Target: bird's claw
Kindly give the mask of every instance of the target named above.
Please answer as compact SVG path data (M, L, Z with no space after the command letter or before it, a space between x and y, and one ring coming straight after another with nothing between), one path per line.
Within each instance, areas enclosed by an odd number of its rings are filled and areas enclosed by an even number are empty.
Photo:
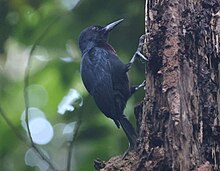
M146 36L144 35L142 35L139 39L139 44L137 49L130 61L127 65L126 70L127 72L131 67L133 63L134 63L138 56L139 58L140 56L139 60L140 58L144 61L149 61L149 58L144 56L142 53L143 49L144 41Z
M146 83L146 80L143 81L143 82L136 87L135 86L135 90L138 90L140 88L145 87Z
M138 46L137 51L140 51L140 53L143 49L143 47L146 36L144 33L141 37L140 35L139 42Z
M143 52L143 47L145 43L144 41L145 41L146 36L144 33L141 37L140 35L138 47L136 52L135 53L136 58L137 56L141 57L144 61L149 61L148 57L145 57L142 52Z
M140 57L145 61L149 61L149 59L144 56L140 51L136 51L135 55Z

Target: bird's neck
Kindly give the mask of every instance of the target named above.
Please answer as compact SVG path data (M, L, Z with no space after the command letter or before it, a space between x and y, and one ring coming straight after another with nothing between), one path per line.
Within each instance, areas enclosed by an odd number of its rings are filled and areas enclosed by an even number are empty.
M115 54L116 52L112 46L107 42L102 42L96 43L92 42L88 42L87 46L86 47L82 52L82 54L84 54L91 50L92 48L97 47L103 48L108 51L108 52L113 53Z
M106 43L99 43L98 46L99 47L103 48L110 52L110 53L114 53L115 55L116 51L115 50L109 43L105 42Z
M94 46L95 48L95 43L91 41L87 42L85 45L85 43L81 45L83 46L80 47L82 54L88 53L86 52L90 51Z

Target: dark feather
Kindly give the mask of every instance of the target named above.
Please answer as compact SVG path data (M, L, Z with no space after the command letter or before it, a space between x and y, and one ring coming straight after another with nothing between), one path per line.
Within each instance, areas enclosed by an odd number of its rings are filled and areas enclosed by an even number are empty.
M119 127L117 112L115 107L114 96L112 77L111 75L112 71L110 63L110 58L114 56L113 54L103 49L98 47L95 47L91 49L91 50L84 54L82 61L81 73L83 82L86 88L95 101L100 110L108 117L113 119L117 126ZM96 80L95 82L93 81Z

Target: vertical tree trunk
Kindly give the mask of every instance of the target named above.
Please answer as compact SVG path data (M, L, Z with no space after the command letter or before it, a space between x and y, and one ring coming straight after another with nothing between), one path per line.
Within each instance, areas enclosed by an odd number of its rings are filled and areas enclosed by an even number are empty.
M218 45L216 42L215 31L212 24L214 14L219 11L219 2L212 0L208 1L182 0L174 0L172 1L148 1L146 16L149 33L149 52L151 55L151 59L149 63L149 72L147 78L146 102L144 106L143 116L145 117L144 121L147 125L141 125L140 134L140 138L149 133L146 145L148 149L152 149L152 153L148 160L153 162L158 161L151 169L166 170L179 170L183 171L194 170L200 170L196 168L206 167L210 170L216 170L220 169L220 139L218 101L218 64L219 58L217 50ZM154 159L154 154L159 155L160 160Z
M203 171L220 170L220 112L218 86L218 64L220 60L219 54L220 20L220 0L146 0L146 31L147 33L145 51L146 55L150 55L150 59L148 65L146 78L147 82L145 99L142 105L137 107L135 111L137 122L137 127L139 136L137 149L125 158L115 157L103 165L102 171L113 170L133 171L137 170L158 171L185 171L194 170Z

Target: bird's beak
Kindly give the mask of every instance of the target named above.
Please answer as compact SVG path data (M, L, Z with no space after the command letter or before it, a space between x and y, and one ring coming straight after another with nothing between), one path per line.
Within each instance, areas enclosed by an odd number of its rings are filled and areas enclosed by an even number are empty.
M121 19L116 21L112 23L111 23L104 27L104 30L107 32L111 31L111 30L124 20L125 19Z

